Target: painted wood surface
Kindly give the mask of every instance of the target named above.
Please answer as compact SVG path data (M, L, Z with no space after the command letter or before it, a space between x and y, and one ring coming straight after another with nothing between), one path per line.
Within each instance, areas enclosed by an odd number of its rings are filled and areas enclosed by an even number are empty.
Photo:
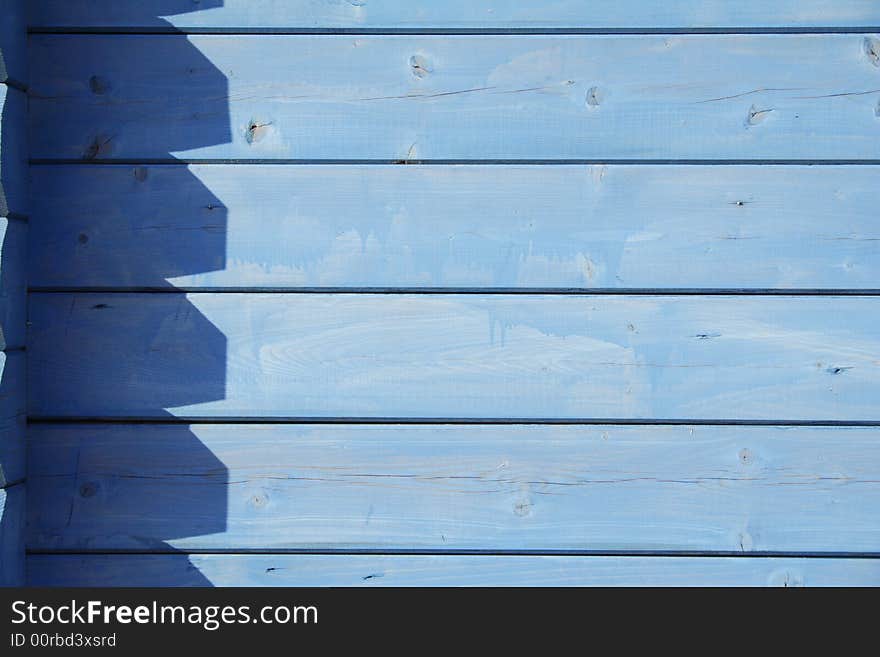
M141 586L245 586L348 587L427 586L756 586L786 587L817 586L880 586L880 563L874 559L804 558L537 556L493 556L417 555L395 556L349 555L162 555L30 555L27 564L31 586Z
M25 0L0 0L0 45L0 83L14 84L18 86L25 86L27 79L27 33Z
M27 101L24 91L27 78L26 35L23 0L0 0L0 350L0 417L0 586L18 586L24 584L25 444L25 355L21 348L25 345L26 291L27 178Z
M24 548L23 544L24 536L25 492L23 484L0 489L0 587L23 586L25 579Z
M21 351L0 352L0 489L25 480L25 429L26 419L25 354Z
M880 197L880 166L406 166L287 166L255 165L65 166L35 166L30 173L39 193L33 200L34 239L30 243L31 285L55 287L336 287L667 288L880 288L880 226L876 220Z
M298 0L152 0L136 3L33 0L29 20L36 31L106 31L112 34L33 34L27 64L5 62L25 41L16 19L0 26L0 79L31 87L28 131L24 93L2 86L0 318L5 348L0 403L0 582L21 581L26 473L30 548L28 566L31 585L432 585L629 584L880 585L879 426L737 426L737 422L880 422L880 337L876 296L817 295L819 291L877 291L880 265L876 216L880 138L880 5L872 0L610 2ZM28 362L22 349L24 276L18 276L31 232ZM365 288L453 288L473 294L367 294ZM25 224L28 134L34 186L32 226ZM725 296L624 294L638 290L740 292ZM138 423L66 423L65 418L136 419ZM25 369L31 416L25 468ZM332 423L267 424L282 417ZM323 554L245 554L272 551L328 551ZM592 287L622 295L573 295Z
M15 349L25 346L25 330L27 289L27 249L28 221L13 218L0 218L0 349Z
M880 156L880 35L823 35L547 36L326 36L34 35L31 39L31 155L36 158L110 159L229 158L268 159L376 159L394 161L429 159L522 159L877 160Z
M877 420L880 407L880 334L876 329L878 297L728 297L487 295L263 294L54 294L31 295L29 359L30 411L35 416L200 417L645 418L832 420Z
M880 547L880 442L877 428L662 426L539 426L73 425L33 425L29 441L29 548L41 550L181 550L356 549L393 550L421 549L650 551L665 550L751 552L876 552Z
M25 214L27 210L27 105L27 99L24 92L0 83L0 216L4 217L10 214Z
M721 0L680 0L659 3L640 0L572 0L503 2L495 0L447 0L443 2L362 0L200 0L195 7L192 0L143 0L122 3L110 0L31 0L30 24L36 27L105 27L109 28L160 27L223 29L298 28L356 29L457 28L484 30L512 28L527 29L558 28L652 28L799 27L852 27L880 25L880 8L871 0L776 0L770 1L744 0L734 3Z

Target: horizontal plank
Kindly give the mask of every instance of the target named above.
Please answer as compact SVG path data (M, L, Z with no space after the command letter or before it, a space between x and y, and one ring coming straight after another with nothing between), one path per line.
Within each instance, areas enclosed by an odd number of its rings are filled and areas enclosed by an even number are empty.
M342 286L661 288L880 288L880 229L875 218L880 199L880 166L448 166L178 166L33 166L33 224L38 227L30 244L30 285L54 287L299 287Z
M404 36L38 35L31 37L31 156L93 160L201 158L418 160L423 159L741 159L877 160L880 156L877 109L880 36L845 35L538 36Z
M27 171L28 167L27 134L27 99L24 92L0 83L0 217L5 217L11 214L25 214L27 210Z
M369 0L322 1L306 0L200 0L196 8L191 0L141 0L122 4L111 0L31 0L31 25L35 27L186 28L218 29L293 28L449 28L484 29L512 28L719 27L742 26L880 26L880 8L871 0L775 0L771 1L745 0L735 3L718 0L678 0L674 2L647 3L642 0L559 0L549 3L538 0L523 0L513 3L488 0L446 0L440 3L408 0L373 2Z
M0 52L0 83L10 83L20 85L27 84L27 10L25 6L25 0L1 0L0 5Z
M744 552L880 552L880 428L621 426L530 426L198 425L34 424L29 435L29 545L31 549L89 551L124 550L413 549L652 551L665 550Z
M880 586L880 563L876 560L836 558L826 559L788 558L688 557L514 556L469 556L273 555L211 554L203 555L32 555L27 558L28 583L32 586L105 587L270 586L319 587L448 586L761 586L784 587L811 586Z
M25 503L25 488L22 483L8 488L0 488L0 587L23 586L25 578L24 543Z
M773 297L330 294L228 294L44 293L30 295L29 368L30 412L36 416L193 417L660 418L788 420L880 420L880 334L876 331L880 297Z

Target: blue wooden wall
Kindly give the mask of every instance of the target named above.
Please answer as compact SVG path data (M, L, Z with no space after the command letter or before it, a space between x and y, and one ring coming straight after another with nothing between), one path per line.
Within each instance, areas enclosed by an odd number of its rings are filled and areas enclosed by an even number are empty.
M27 502L28 580L37 585L165 585L880 584L880 4L873 0L506 2L351 0L156 0L139 2L33 0L30 5L28 132L30 165ZM21 344L23 323L4 325L8 372ZM22 469L21 443L6 439L4 459Z

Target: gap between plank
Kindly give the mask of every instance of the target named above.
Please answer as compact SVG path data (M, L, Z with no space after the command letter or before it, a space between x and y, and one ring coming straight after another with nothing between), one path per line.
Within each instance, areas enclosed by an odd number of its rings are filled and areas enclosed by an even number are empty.
M157 416L153 417L133 416L60 416L32 415L27 418L28 424L152 424L156 425L249 424L359 425L451 425L455 426L492 425L611 426L711 426L824 427L880 427L880 420L790 420L728 419L706 419L594 418L423 418L401 417L319 417L297 416L282 417L276 416L212 416Z
M364 555L387 556L548 556L595 557L659 557L690 558L696 557L749 558L876 559L880 558L880 552L828 552L742 551L648 550L590 550L554 549L532 550L500 549L389 549L385 548L373 549L298 549L294 548L273 550L247 549L176 550L165 548L158 548L154 550L107 550L27 549L27 555L77 556L115 556L160 555L178 556L195 555L332 555L345 556Z
M294 159L180 158L123 158L113 159L95 158L91 159L71 158L33 158L28 161L31 166L108 165L133 166L178 165L183 166L200 165L323 165L439 166L462 165L484 166L493 165L501 166L522 165L566 166L589 165L675 165L698 166L761 166L780 165L803 166L863 166L880 164L880 159L640 159L445 159L348 159L342 158L330 159Z
M62 287L52 286L36 286L28 288L28 292L34 294L276 294L393 295L531 295L554 296L784 296L788 297L813 296L844 296L848 297L859 296L869 297L880 296L880 288L826 288L614 288L460 287L232 287L177 287L141 286L119 287L95 286Z
M310 35L323 36L346 35L415 35L438 36L533 35L678 35L801 34L862 34L880 31L880 26L821 26L691 27L521 27L475 27L471 28L431 27L396 28L386 27L343 27L331 28L290 26L282 27L176 27L170 26L115 26L111 27L83 26L48 27L35 26L28 29L28 34L35 35L145 35Z

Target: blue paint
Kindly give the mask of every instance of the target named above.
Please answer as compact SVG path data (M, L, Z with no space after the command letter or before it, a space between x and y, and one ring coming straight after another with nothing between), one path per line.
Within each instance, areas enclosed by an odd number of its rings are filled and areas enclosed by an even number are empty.
M212 11L193 11L192 0L140 0L135 3L121 3L110 0L31 0L31 25L45 28L95 26L118 28L172 26L178 29L360 29L434 29L465 28L479 32L492 29L655 28L867 27L880 25L880 9L873 0L836 0L833 4L823 0L743 0L733 3L722 0L679 0L656 3L643 0L556 0L551 3L541 0L520 0L514 3L491 0L446 0L439 2L418 0L201 0L199 6Z
M878 166L754 166L732 167L663 166L276 166L268 165L34 166L31 177L42 192L34 199L35 239L30 242L31 286L66 287L253 287L286 288L320 287L683 288L880 288L880 229L876 223Z
M561 426L229 425L61 425L34 426L29 440L29 545L40 550L267 550L515 550L782 552L876 552L880 545L875 509L879 501L880 428L633 426Z
M190 417L637 418L645 419L880 420L880 336L876 330L877 297L744 297L331 294L101 294L63 293L31 295L29 358L30 412L37 416ZM828 367L852 368L838 375L828 373Z
M27 79L26 37L23 2L19 0L4 0L0 5L0 350L0 477L0 586L22 585L24 581L25 449L25 356L24 352L26 323L26 255L28 179L27 160L27 99L24 91Z
M74 553L33 555L27 562L30 583L82 585L770 584L878 584L876 560L855 557L879 555L877 424L880 419L880 342L878 338L878 70L870 27L880 25L876 1L695 3L683 0L650 7L641 0L538 3L221 0L152 0L136 3L34 1L29 8L36 30L98 28L111 34L37 34L30 37L30 150L24 142L24 93L3 86L3 242L0 310L5 346L0 409L2 492L0 579L21 581L26 472L29 547ZM27 351L21 351L24 237L31 285L55 289L30 294ZM757 292L724 296L631 294L635 290L732 289ZM253 30L388 31L317 36L235 33ZM25 157L33 157L32 224L26 226ZM24 463L24 369L32 421ZM327 554L253 555L244 550L313 550ZM568 288L615 290L612 296L572 295ZM226 33L213 35L147 34L178 29ZM418 30L475 32L479 35L404 34ZM269 423L292 418L341 424ZM463 163L409 166L420 159ZM806 426L738 426L755 421ZM574 424L516 424L516 419ZM492 287L523 294L483 294Z
M879 160L877 68L864 48L864 34L841 35L505 36L311 36L221 35L106 36L38 35L31 38L32 99L30 114L33 157L99 160L183 159L354 160L617 160ZM115 85L108 94L95 95L87 82L95 74ZM587 102L592 88L601 89L599 107ZM228 93L221 93L216 82L221 75L228 78ZM220 126L229 126L228 138L217 140Z

